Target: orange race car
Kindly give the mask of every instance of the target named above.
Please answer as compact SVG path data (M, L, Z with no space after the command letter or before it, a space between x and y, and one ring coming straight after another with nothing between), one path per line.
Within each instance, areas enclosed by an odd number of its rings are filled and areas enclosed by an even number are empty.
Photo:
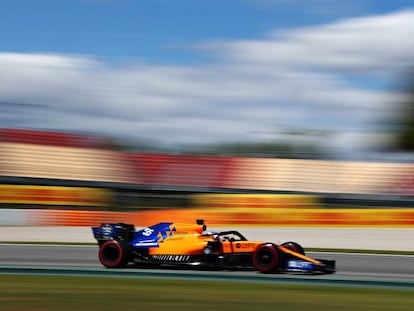
M99 246L99 260L107 268L118 268L125 267L129 264L148 264L156 266L195 267L206 269L254 269L263 273L282 272L302 272L331 273L335 272L335 260L316 259L306 256L304 250L297 242L286 242L280 245L275 243L259 241L249 241L238 231L208 232L203 220L198 220L195 225L176 224L171 222L164 222L136 231L133 225L121 223L115 224L102 224L101 226L92 228L94 236Z

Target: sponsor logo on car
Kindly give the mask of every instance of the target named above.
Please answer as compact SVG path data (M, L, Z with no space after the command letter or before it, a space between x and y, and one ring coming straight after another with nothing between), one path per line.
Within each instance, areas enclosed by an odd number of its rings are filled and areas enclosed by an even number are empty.
M309 262L301 260L289 260L287 264L287 268L290 270L295 270L308 271L312 271L314 268L314 264L311 262Z
M160 245L157 242L153 241L139 241L135 243L134 242L134 246L139 247L157 247Z
M112 232L112 226L110 225L102 225L101 228L103 234L106 235L110 235Z

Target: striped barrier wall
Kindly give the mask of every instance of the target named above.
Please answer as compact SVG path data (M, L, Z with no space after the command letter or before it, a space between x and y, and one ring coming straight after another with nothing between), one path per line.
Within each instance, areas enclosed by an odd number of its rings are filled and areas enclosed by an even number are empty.
M109 212L87 211L55 210L27 210L25 215L26 225L43 226L90 226L110 222L120 222L131 223L137 226L144 227L155 223L168 221L184 223L193 223L195 219L200 218L205 219L210 226L222 227L231 226L263 226L286 227L378 227L414 228L414 209L286 209L257 209L251 210L244 208L233 208L219 209L173 209L131 212Z
M294 208L298 209L303 208L313 208L320 205L320 201L318 197L313 195L285 194L216 194L195 194L191 196L192 207L201 208L252 208L256 209L265 208Z
M38 205L53 205L76 206L109 206L112 200L112 191L105 189L83 187L72 187L50 186L18 185L4 185L0 185L0 204Z

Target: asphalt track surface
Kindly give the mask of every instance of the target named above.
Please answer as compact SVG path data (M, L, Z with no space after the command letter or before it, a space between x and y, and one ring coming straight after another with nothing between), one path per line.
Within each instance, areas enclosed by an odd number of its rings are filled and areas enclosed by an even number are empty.
M45 245L18 245L2 244L0 248L0 272L5 271L9 268L31 268L27 270L21 270L20 273L25 273L31 269L38 269L44 272L48 269L61 271L65 269L70 271L70 274L74 274L78 271L92 271L96 274L103 274L111 272L100 264L97 256L98 246L67 246ZM364 254L336 253L310 253L306 253L315 258L336 259L337 269L336 274L320 275L308 275L300 277L310 278L314 281L319 279L335 281L345 280L362 282L369 281L376 281L408 283L410 287L414 287L414 256L406 255ZM143 269L133 268L129 269L111 269L111 271L118 270L123 277L145 275L161 275L165 277L173 277L183 273L172 269ZM211 276L218 279L225 276L234 279L252 280L258 277L258 272L252 271L215 271ZM194 278L203 278L203 272L197 272ZM275 274L269 278L280 278L281 274ZM299 276L291 276L294 278Z

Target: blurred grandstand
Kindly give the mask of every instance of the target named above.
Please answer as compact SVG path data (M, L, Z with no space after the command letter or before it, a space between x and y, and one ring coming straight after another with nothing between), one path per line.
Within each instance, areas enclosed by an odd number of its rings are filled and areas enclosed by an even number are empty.
M96 136L51 132L13 129L0 129L0 174L2 190L0 197L0 204L4 207L48 207L70 209L101 209L118 210L161 207L188 207L190 203L188 195L196 193L255 193L308 194L317 195L324 207L410 207L414 201L414 163L364 162L270 158L256 158L221 156L188 155L125 152L112 149L107 139Z

